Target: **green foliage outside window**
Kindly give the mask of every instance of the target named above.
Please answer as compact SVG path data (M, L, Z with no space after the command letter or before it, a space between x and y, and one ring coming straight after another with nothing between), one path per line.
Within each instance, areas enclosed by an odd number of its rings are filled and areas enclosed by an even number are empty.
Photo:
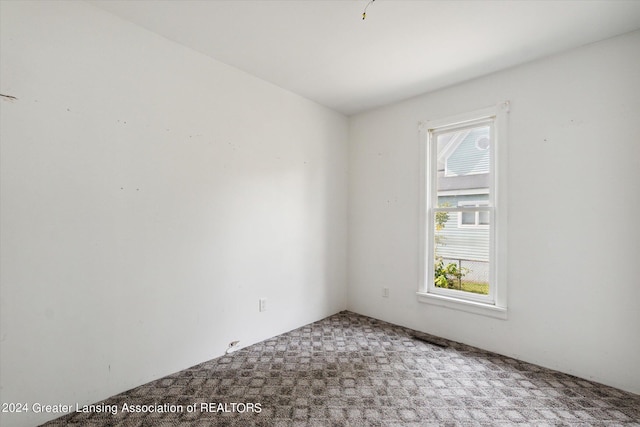
M435 230L436 232L434 237L435 249L434 282L437 287L453 289L461 289L461 279L470 271L466 268L460 268L457 264L452 262L445 264L443 258L437 254L438 247L444 245L444 236L439 234L444 228L446 223L449 219L449 212L440 211L435 213ZM439 205L439 207L449 207L450 203L446 202Z

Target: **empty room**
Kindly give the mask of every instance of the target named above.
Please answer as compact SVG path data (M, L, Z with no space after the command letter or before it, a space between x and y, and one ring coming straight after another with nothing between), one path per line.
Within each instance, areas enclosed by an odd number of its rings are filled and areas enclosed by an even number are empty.
M57 426L484 426L497 425L640 426L640 1L494 1L314 0L304 1L0 0L0 425L10 427Z

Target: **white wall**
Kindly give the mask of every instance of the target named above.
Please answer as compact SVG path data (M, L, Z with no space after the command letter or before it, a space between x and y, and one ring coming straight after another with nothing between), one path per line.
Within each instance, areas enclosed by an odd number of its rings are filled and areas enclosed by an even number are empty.
M245 346L346 309L347 118L302 98L145 31L82 2L1 2L1 93L19 98L13 102L1 100L1 402L89 403L223 354L229 341L239 339ZM58 415L2 415L0 425L31 426ZM268 312L258 313L258 298L268 297Z
M349 261L348 308L354 311L635 392L640 394L640 222L640 32L635 32L379 109L350 118ZM499 320L417 302L418 274L419 149L418 120L441 118L497 104L505 100L511 101L508 167L508 291L509 319ZM390 287L390 298L381 298L381 287Z

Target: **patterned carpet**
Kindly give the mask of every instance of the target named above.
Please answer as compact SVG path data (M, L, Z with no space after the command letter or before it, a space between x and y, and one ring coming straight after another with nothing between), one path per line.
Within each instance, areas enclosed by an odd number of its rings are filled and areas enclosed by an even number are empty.
M496 425L577 426L640 426L640 396L453 342L427 336L408 329L349 312L342 312L336 315L133 389L86 408L86 413L75 412L50 422L44 426L127 426L320 426L492 426Z

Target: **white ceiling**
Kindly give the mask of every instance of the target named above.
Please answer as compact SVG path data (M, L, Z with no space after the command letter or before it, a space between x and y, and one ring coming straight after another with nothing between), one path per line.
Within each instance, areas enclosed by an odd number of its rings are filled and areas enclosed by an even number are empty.
M92 4L176 42L345 114L351 114L427 92L545 56L640 28L640 1L562 1L487 1L481 0L437 1L377 0L368 7L366 20L362 21L362 13L369 0L262 1L148 0L127 1L115 0L88 0Z

